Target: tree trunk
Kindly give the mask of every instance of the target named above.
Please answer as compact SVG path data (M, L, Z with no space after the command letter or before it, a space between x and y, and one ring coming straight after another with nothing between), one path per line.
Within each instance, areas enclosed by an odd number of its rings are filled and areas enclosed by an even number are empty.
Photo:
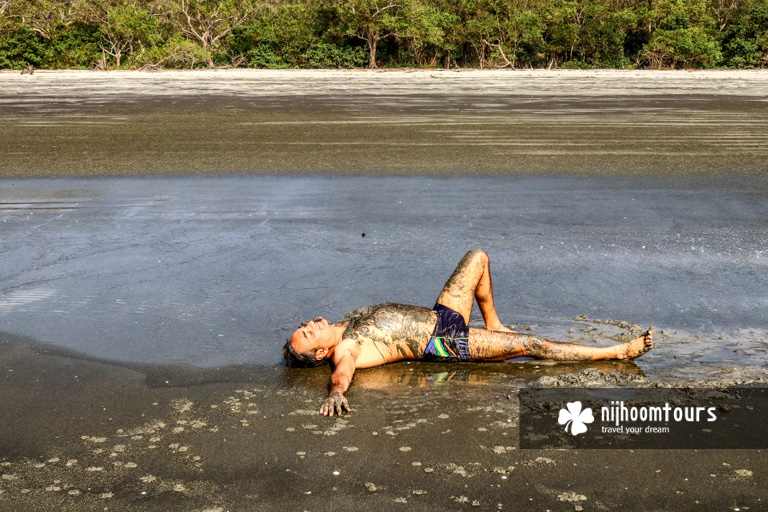
M377 41L374 36L370 36L367 40L369 47L369 69L373 69L377 68L376 59L376 51Z

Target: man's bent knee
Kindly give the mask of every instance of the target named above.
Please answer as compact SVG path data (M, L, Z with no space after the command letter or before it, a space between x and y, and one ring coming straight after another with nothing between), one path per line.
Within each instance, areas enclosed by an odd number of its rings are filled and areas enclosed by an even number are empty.
M469 251L465 254L464 259L478 260L484 263L488 262L489 258L486 252L483 249L477 248Z

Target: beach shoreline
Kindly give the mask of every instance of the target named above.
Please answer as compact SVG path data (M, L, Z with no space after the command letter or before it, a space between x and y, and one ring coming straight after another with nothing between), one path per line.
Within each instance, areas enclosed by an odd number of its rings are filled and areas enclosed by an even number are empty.
M244 68L223 68L178 70L172 69L144 70L120 70L36 69L33 74L82 75L86 74L123 76L134 75L164 75L169 74L182 75L213 76L223 74L241 76L294 77L298 75L312 76L387 75L404 75L442 73L451 73L490 76L529 76L533 77L564 76L576 77L598 75L606 77L647 76L668 77L693 76L701 78L720 78L726 75L735 79L763 77L768 73L768 69L628 69L564 69L496 68L406 68L350 69L266 69ZM19 70L0 69L0 75L20 74Z

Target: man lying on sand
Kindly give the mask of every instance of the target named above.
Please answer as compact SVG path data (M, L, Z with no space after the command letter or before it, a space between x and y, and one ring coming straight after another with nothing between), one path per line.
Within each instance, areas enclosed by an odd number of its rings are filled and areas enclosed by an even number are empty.
M592 347L549 341L534 335L514 332L502 325L495 311L488 256L483 250L477 249L468 252L462 259L441 292L433 309L390 303L361 308L346 315L341 321L331 324L321 316L301 325L284 345L284 356L289 366L312 367L330 363L333 369L329 396L320 409L320 414L332 416L350 411L348 401L343 395L349 387L355 370L408 359L419 359L433 361L500 361L520 357L567 361L618 359L635 359L653 348L651 330L628 343L607 347ZM486 329L468 327L469 317L475 299L485 322Z

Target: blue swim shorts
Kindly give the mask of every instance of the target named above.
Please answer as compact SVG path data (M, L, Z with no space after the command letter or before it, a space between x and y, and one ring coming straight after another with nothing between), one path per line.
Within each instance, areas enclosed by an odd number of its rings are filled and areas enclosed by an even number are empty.
M438 318L437 323L424 353L423 359L430 361L461 361L470 360L468 345L469 328L461 314L439 303L432 307Z

